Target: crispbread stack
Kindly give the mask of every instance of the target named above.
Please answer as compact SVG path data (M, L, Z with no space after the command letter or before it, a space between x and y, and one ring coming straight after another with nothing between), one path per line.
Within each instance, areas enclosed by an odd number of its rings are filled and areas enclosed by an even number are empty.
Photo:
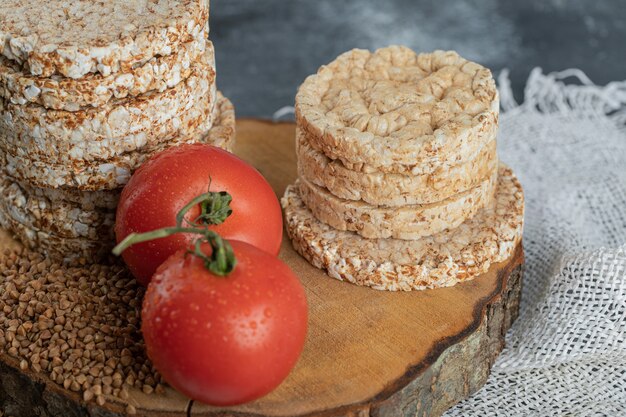
M230 150L234 144L235 128L234 107L217 89L214 50L208 36L208 0L113 0L105 2L68 2L64 0L4 0L0 6L0 156L3 168L0 182L0 225L14 233L27 246L41 250L58 259L97 261L107 256L114 241L113 226L119 193L135 169L153 154L178 144L205 142Z
M346 53L305 80L296 97L298 180L288 187L282 200L289 235L296 250L317 267L324 269L334 278L386 290L409 290L448 286L486 272L490 265L508 259L521 239L524 206L521 186L510 169L498 162L496 143L499 103L495 83L489 70L452 52L439 51L419 55L407 48L393 46L374 51L354 50Z

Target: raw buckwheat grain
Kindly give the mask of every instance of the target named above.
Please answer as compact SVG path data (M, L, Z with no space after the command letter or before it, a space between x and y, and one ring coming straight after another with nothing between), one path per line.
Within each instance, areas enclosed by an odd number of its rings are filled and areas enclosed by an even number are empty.
M136 388L147 394L163 391L161 376L153 367L146 355L140 331L139 315L144 291L121 265L94 264L82 267L66 267L26 249L7 250L0 255L0 355L5 354L13 358L22 370L30 369L47 375L50 380L68 390L80 393L84 401L94 401L99 405L105 405L106 397L113 395L124 401L129 398L129 390ZM127 411L130 415L135 408L128 405Z

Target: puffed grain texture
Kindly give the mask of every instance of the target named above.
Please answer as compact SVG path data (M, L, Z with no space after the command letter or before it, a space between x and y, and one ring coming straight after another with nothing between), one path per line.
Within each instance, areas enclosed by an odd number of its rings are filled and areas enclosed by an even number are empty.
M148 146L169 141L178 136L192 136L201 125L208 130L206 122L211 117L215 96L215 74L213 68L206 62L195 62L192 75L174 87L161 92L151 92L141 96L111 101L106 106L73 112L58 110L47 110L37 105L14 105L0 99L0 147L13 155L54 164L80 164L86 161L107 160L119 155L142 149Z
M418 54L405 47L391 46L372 52L357 49L344 53L331 63L320 68L316 74L309 76L299 88L295 105L297 125L306 132L312 146L332 159L339 159L350 169L358 171L379 171L389 173L428 173L472 159L480 149L496 135L499 110L499 101L495 83L489 70L475 63L465 60L454 51L436 51L432 53Z
M63 238L86 238L92 240L114 240L115 210L85 210L73 203L68 201L50 200L38 195L31 195L8 177L4 177L0 182L0 205L6 214L29 229L38 230Z
M212 117L190 137L179 136L169 141L149 147L142 152L132 152L126 153L119 157L100 162L84 163L76 163L72 165L56 164L34 160L27 157L16 156L0 149L0 159L7 174L19 183L38 188L58 189L62 197L64 190L69 190L92 193L93 198L99 199L99 204L105 203L109 205L115 201L107 191L114 190L124 186L128 181L133 171L154 154L174 146L189 143L205 142L232 152L235 141L235 130L234 107L229 100L219 93L219 97L215 98L216 106L211 112ZM213 117L217 119L213 124Z
M106 239L92 240L84 238L65 238L57 236L53 234L27 227L15 220L0 206L0 226L6 229L27 248L45 254L54 260L61 260L71 262L82 260L92 263L96 263L110 256L110 252L114 245L114 241L110 241Z
M75 208L85 211L115 211L119 200L121 189L89 191L83 191L72 187L44 188L33 186L23 181L19 181L14 178L5 175L10 181L15 183L31 198L36 198L48 201L52 204L70 204Z
M17 64L7 58L0 56L0 96L13 103L21 105L34 103L49 109L71 111L78 111L87 107L102 107L111 100L137 96L152 91L162 92L190 76L192 72L192 63L201 60L204 54L213 55L213 46L205 37L205 31L202 31L198 38L184 44L170 55L154 57L141 66L130 68L127 72L112 74L105 76L99 73L86 75L77 79L66 78L61 76L43 77L33 76L26 72Z
M106 76L115 73L126 72L132 67L142 65L153 57L170 55L183 44L198 36L206 26L209 13L208 1L200 0L108 0L103 2L55 0L3 0L0 4L0 54L16 62L33 75L47 77L57 74L70 78L79 78L89 73L100 73Z
M315 185L302 178L296 182L300 197L316 218L338 230L347 231L352 231L366 238L390 238L410 240L415 240L438 233L446 229L452 229L474 216L484 207L490 206L493 201L497 182L497 171L490 177L474 188L437 203L422 205L412 205L397 207L374 206L360 201L354 201L338 198L323 188Z
M391 239L366 239L353 232L338 231L316 219L303 203L295 186L288 187L281 201L285 212L286 229L295 249L315 267L325 270L333 278L381 290L406 291L451 286L471 279L487 271L492 264L504 261L510 257L522 237L524 206L524 198L521 185L510 169L501 164L499 170L497 193L494 205L481 211L478 215L455 228L415 241Z
M363 201L370 204L392 207L420 204L434 204L475 187L488 178L497 170L497 162L496 140L492 140L484 146L474 159L441 169L429 174L400 174L377 172L361 172L349 170L340 160L333 160L311 147L302 131L297 130L296 138L299 176L318 186L325 188L334 195L345 200Z
M236 139L236 127L235 108L231 101L218 90L215 106L213 113L213 125L203 140L210 144L232 152Z
M7 229L12 233L28 247L48 255L55 259L70 261L82 259L92 262L99 262L109 257L114 242L112 229L108 235L104 233L95 240L83 237L75 238L62 237L52 232L26 226L13 218L5 208L4 204L0 204L0 226ZM14 178L4 177L17 184L20 189L38 204L43 200L51 206L62 207L68 212L82 213L89 212L93 216L103 216L89 219L91 224L108 224L110 218L108 213L114 212L122 189L84 191L68 186L56 188L42 188L22 182L17 182ZM220 106L213 110L217 120L211 130L216 129L218 133L212 132L204 132L198 137L198 141L205 141L209 138L220 138L222 144L230 151L235 138L234 119L234 109L231 102L218 92ZM94 228L88 228L86 235L93 236L100 229ZM226 136L223 132L230 132ZM222 115L223 110L227 115Z
M48 188L69 187L84 191L90 191L113 190L124 186L128 181L132 173L137 168L154 154L174 146L202 141L206 135L206 130L202 131L191 137L177 137L172 140L152 146L145 152L130 152L103 162L98 161L71 165L56 164L28 159L28 157L17 156L0 150L0 159L3 163L7 173L19 181L38 187Z

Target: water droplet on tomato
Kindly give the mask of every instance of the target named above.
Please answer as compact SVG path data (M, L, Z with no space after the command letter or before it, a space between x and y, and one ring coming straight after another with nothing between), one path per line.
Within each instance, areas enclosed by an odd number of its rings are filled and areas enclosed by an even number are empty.
M252 329L256 329L257 327L257 323L256 321L253 321L249 322L249 327Z
M194 311L199 311L199 306L195 303L191 303L190 306L190 308Z
M268 318L272 317L272 313L271 309L267 308L265 309L264 310L264 316Z

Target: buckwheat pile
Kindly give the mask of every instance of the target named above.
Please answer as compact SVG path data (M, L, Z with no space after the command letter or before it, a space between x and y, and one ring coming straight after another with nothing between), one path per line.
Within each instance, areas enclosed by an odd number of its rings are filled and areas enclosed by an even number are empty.
M58 259L99 261L108 255L112 245L115 208L121 189L135 169L155 153L179 144L205 142L231 150L234 140L234 110L231 103L217 91L214 49L209 38L209 5L207 0L180 0L158 1L124 0L70 2L63 0L3 0L0 5L0 161L2 168L0 183L0 225L9 230L28 247Z
M95 264L70 267L54 262L38 253L25 249L7 250L0 257L0 351L16 359L21 369L46 374L50 379L66 389L79 393L85 401L94 401L100 405L104 405L106 396L113 395L123 400L128 399L130 389L135 388L149 394L163 390L161 377L147 358L139 328L141 303L144 291L122 266Z
M521 238L524 206L522 189L513 172L498 161L496 142L500 99L490 70L449 50L418 54L405 47L391 46L374 51L354 50L345 53L304 81L296 97L296 145L299 177L293 186L288 187L282 200L288 233L296 249L315 266L326 270L331 277L384 290L416 290L453 285L486 272L491 264L508 259Z

